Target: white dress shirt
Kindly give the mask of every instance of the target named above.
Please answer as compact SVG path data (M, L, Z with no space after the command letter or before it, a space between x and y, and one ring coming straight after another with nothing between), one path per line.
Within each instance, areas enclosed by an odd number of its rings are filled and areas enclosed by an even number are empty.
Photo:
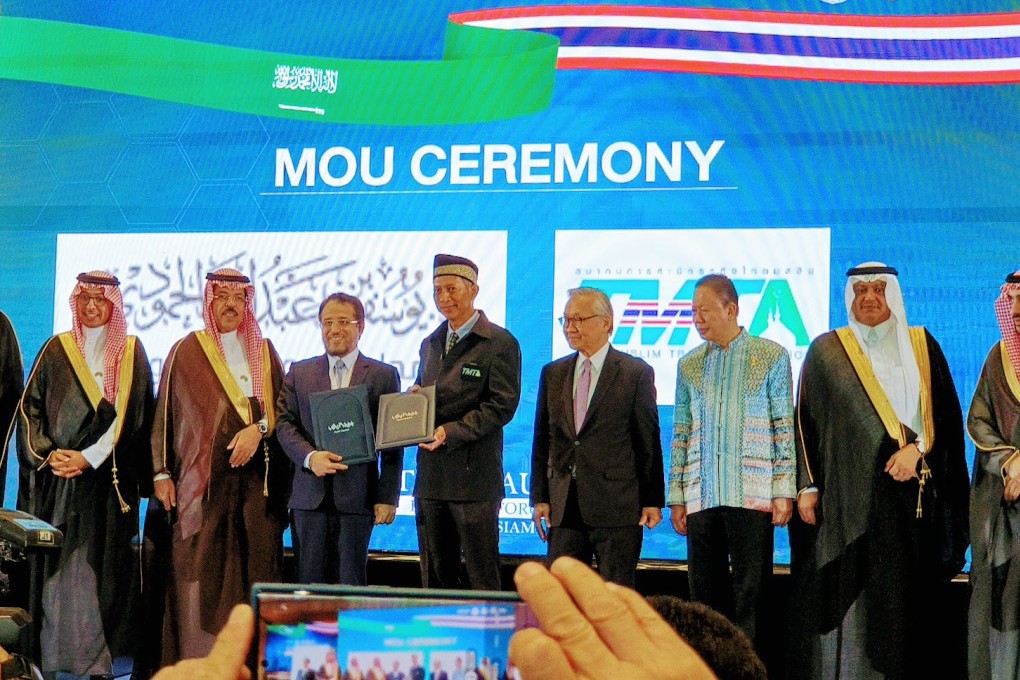
M591 372L589 388L586 401L586 406L590 405L590 402L593 395L610 347L608 342L588 358L583 353L579 352L575 366L572 391L575 401L578 381L582 370L585 359L591 360Z
M357 360L360 353L356 347L353 351L342 357L338 357L331 355L327 355L329 364L329 370L331 389L337 389L349 387L354 364ZM341 362L344 364L344 371L342 375L342 381L340 385L335 384L336 378L336 365Z
M250 398L254 396L251 370L249 366L245 350L236 331L221 334L221 339L225 360L230 371L245 396Z
M100 394L104 392L105 376L105 365L106 325L98 328L83 327L84 341L84 355L91 374L99 388ZM118 413L112 424L98 441L82 450L82 454L94 470L98 468L112 453L117 425L120 415Z
M327 354L329 367L329 374L331 389L349 388L350 384L353 367L360 353L356 347L352 352L342 357L338 357ZM344 370L341 378L341 384L336 384L336 364L343 362ZM310 464L311 456L317 451L314 449L304 457L303 467L310 470Z
M446 338L444 347L448 347L451 336L456 332L458 338L458 342L468 335L472 331L473 327L480 317L480 313L476 310L472 316L463 324L459 328L455 329L448 323Z
M912 417L904 423L917 433L919 446L924 449L923 426L921 418L919 404L907 404L908 392L905 373L899 348L896 329L897 321L895 315L890 318L874 327L870 327L858 324L858 328L864 341L862 348L883 390L897 414L912 413Z

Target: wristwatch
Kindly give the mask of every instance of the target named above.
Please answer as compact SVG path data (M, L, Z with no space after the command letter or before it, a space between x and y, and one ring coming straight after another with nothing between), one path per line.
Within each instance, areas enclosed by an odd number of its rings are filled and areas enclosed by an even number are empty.
M268 433L268 423L266 419L262 419L255 423L260 433L264 436Z

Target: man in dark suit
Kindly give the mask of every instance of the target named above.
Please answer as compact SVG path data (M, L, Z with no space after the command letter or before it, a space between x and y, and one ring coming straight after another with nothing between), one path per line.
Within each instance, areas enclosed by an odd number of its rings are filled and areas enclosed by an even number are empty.
M512 419L520 399L521 381L521 354L518 342L508 331L489 321L473 304L478 292L476 264L465 258L439 254L434 259L434 300L446 321L422 342L417 386L436 385L436 426L433 443L419 445L415 488L416 516L423 587L500 590L498 513L504 493L502 455L504 426ZM467 569L467 584L459 577L462 551Z
M328 582L363 586L367 581L366 568L369 542L373 524L389 524L394 520L403 450L398 448L382 452L381 474L378 464L345 465L342 452L316 450L313 441L309 394L363 384L368 388L370 412L377 417L379 395L400 391L399 374L395 367L367 357L359 352L358 343L365 326L364 309L360 299L338 292L329 296L321 303L318 316L326 354L293 363L285 378L278 405L277 439L295 465L289 506L293 514L293 534L298 566L298 580L303 583Z
M567 554L590 564L594 556L600 574L607 580L633 587L642 541L642 526L652 530L661 520L664 503L664 475L653 370L646 362L610 347L609 338L613 328L613 311L607 295L593 288L571 289L562 322L568 343L577 352L546 365L541 374L534 429L531 496L537 533L548 542L548 562Z

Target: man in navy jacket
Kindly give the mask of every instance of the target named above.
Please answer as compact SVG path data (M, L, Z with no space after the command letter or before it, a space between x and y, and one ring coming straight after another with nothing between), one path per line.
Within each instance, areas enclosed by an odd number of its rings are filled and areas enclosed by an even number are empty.
M343 451L318 451L313 442L309 394L364 384L368 387L370 412L374 421L377 416L380 395L400 391L399 374L395 367L367 357L358 350L358 343L365 326L364 309L360 299L337 292L321 302L318 316L326 354L293 363L285 378L278 402L277 440L295 464L289 506L293 514L293 535L298 567L298 580L303 583L337 583L363 586L367 581L366 567L369 543L374 524L390 524L394 519L399 487L403 448L381 452L381 471L378 463L348 465L343 463Z
M498 516L504 492L502 455L504 426L513 418L521 395L521 354L518 342L507 330L489 321L483 312L473 307L478 292L476 264L465 258L439 254L434 259L434 300L445 321L422 342L417 386L436 386L436 428L433 442L419 445L415 491L417 524L423 586L428 587L500 590L500 577ZM459 572L462 552L467 570L467 584L462 581Z

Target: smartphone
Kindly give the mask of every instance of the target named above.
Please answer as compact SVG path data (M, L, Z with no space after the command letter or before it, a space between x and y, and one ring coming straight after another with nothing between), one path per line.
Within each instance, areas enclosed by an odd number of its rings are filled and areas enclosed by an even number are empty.
M515 593L282 584L257 584L251 592L256 619L259 680L519 680L520 676L508 659L509 640L515 631L539 625L535 616Z

